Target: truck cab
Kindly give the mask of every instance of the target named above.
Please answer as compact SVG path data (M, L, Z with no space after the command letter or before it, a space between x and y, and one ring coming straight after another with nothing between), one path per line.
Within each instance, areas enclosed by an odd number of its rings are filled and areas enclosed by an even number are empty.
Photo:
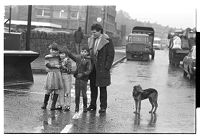
M126 48L126 56L127 60L149 60L149 55L152 55L152 59L154 59L154 56L155 52L153 48L154 31L153 28L147 27L142 27L138 26L133 28L132 33L131 32L128 36Z

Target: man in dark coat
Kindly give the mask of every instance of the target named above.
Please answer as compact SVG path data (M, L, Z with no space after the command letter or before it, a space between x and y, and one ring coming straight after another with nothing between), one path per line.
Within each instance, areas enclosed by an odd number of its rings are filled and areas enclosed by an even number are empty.
M108 87L111 83L111 80L110 71L114 58L115 50L114 52L114 47L111 39L105 34L103 34L103 29L101 25L99 24L93 24L91 27L92 36L89 38L88 39L88 43L92 60L92 71L89 77L90 81L91 96L91 100L90 105L88 108L88 111L95 110L96 110L96 102L98 94L98 86L100 89L100 108L99 113L101 113L106 112L107 104L107 85Z
M80 54L80 49L81 51L80 46L81 42L84 36L83 32L82 31L81 27L80 26L77 31L75 31L74 36L76 51L77 54Z

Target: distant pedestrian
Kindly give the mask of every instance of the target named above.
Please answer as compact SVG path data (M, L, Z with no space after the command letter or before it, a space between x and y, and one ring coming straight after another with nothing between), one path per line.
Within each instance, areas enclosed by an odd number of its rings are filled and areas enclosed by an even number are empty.
M45 109L48 103L49 97L51 93L55 93L53 95L53 100L51 106L51 110L56 110L56 107L55 107L57 100L59 92L59 90L63 89L63 83L61 74L60 70L60 66L59 62L60 60L59 51L57 45L57 43L53 42L55 43L50 44L49 48L50 50L50 54L46 55L45 58L45 63L47 74L45 85L45 91L46 89L44 100L43 106L40 108Z
M103 34L103 29L101 25L99 24L93 24L91 27L92 36L88 39L88 44L89 46L92 63L92 72L91 72L89 77L90 81L91 97L91 100L89 108L88 106L88 111L95 110L96 110L96 102L98 94L98 86L100 89L100 108L99 113L101 113L106 112L107 104L107 85L108 87L111 83L110 70L114 59L114 55L115 53L113 44L111 39L105 34Z
M80 93L82 90L83 104L83 112L87 112L87 93L86 95L87 88L87 84L89 76L90 73L92 68L91 65L91 59L89 55L89 51L88 47L83 47L81 50L81 51L80 55L74 55L68 51L67 52L70 58L76 62L77 68L74 74L75 80L75 111L78 115L79 109L80 97Z
M75 41L76 53L79 54L80 54L80 53L81 48L80 50L81 46L80 48L82 40L84 36L84 35L82 31L82 29L80 26L76 32L75 30L74 37Z
M65 109L63 110L68 111L70 111L71 100L71 96L72 80L72 60L67 56L65 52L61 51L60 50L60 54L61 62L60 60L61 68L60 67L63 80L63 90L60 90L59 99L59 104L57 108L59 110Z

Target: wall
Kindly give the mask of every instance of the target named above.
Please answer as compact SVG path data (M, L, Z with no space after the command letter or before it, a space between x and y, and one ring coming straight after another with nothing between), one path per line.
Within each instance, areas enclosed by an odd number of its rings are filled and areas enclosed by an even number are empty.
M55 41L59 46L59 48L63 48L61 47L66 46L70 51L75 53L75 45L73 35L73 33L55 32L36 31L35 31L33 31L31 32L30 49L39 53L41 55L38 57L43 57L48 54L49 54L49 52L48 48L49 44ZM25 33L22 33L22 41L20 49L23 50L25 50L26 42L26 37ZM121 39L120 41L119 37L111 37L111 38L113 41L114 46L121 46ZM82 46L87 46L87 42L89 35L85 35L83 40L82 42Z

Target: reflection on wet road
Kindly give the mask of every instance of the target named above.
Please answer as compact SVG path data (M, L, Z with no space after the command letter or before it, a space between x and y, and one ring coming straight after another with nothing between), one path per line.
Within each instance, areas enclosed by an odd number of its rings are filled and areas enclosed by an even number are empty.
M44 111L40 109L43 99L43 92L44 94L43 86L45 79L45 75L34 75L34 84L28 89L21 89L17 92L13 91L4 91L4 132L7 133L195 133L195 82L187 79L183 77L182 69L169 66L168 59L168 50L156 50L155 60L146 62L136 61L125 61L115 66L112 70L112 84L108 88L108 106L106 114L98 114L99 106L99 98L97 104L97 112L93 112L81 113L79 118L75 120L72 119L74 112L74 95L72 98L71 112L61 112L57 111L53 112L48 109ZM133 86L139 84L145 89L150 87L158 90L158 109L156 114L149 114L148 111L152 108L148 100L142 101L140 116L133 113L135 109L132 93ZM26 91L19 93L22 90Z

